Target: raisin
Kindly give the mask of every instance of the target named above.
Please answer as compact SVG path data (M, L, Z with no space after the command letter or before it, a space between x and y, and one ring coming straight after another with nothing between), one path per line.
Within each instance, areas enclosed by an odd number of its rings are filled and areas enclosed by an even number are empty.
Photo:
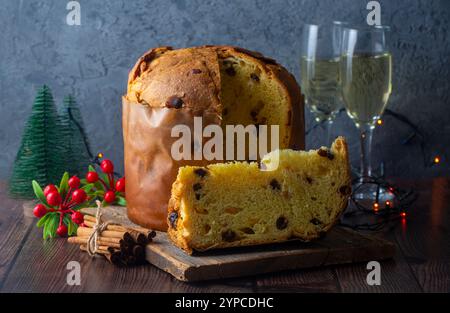
M235 76L236 74L236 72L233 66L231 66L227 68L226 67L225 72L230 76Z
M192 71L192 74L199 74L203 72L199 69L195 68L196 69L192 69L191 73Z
M286 228L288 224L288 220L283 216L280 216L276 221L276 225L277 229L282 230Z
M236 233L234 231L230 230L225 230L227 231L223 231L221 235L223 241L231 242L235 240L236 238Z
M279 183L276 179L272 179L270 183L270 187L271 186L273 190L281 190L281 187Z
M314 225L319 225L323 223L318 219L316 218L313 218L310 220L310 224L311 223Z
M200 200L201 196L200 194L196 193L195 196L196 200Z
M311 197L311 200L316 201L318 199L315 197Z
M171 96L166 102L166 107L171 108L180 109L183 105L183 100L179 97L175 96Z
M241 229L242 232L246 234L255 234L255 233L252 228L248 227L245 227Z
M169 220L170 224L171 227L176 229L176 224L178 217L178 213L174 211L175 212L171 212L169 216Z
M307 176L305 178L308 183L311 184L312 184L313 180L311 177Z
M344 185L339 188L339 192L344 196L346 196L350 195L351 191L351 187L347 185Z
M200 177L202 177L202 178L206 176L207 175L207 171L201 168L198 168L194 170L194 173Z
M199 183L197 183L193 185L193 190L196 191L200 190L202 187L203 186Z
M254 73L251 73L250 76L253 81L258 82L260 81L260 79L258 75Z
M333 154L329 149L321 148L316 152L320 155L319 156L323 157L327 157L329 160L333 160L334 159L334 155Z

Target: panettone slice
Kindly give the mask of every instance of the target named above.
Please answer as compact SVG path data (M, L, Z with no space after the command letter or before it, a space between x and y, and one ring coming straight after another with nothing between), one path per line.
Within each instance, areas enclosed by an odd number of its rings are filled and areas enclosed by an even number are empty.
M175 244L189 253L194 250L203 251L210 249L263 244L286 241L295 238L306 241L319 237L334 225L346 207L351 190L351 180L347 146L344 138L338 137L330 149L324 147L306 152L287 149L270 153L262 159L260 164L256 163L238 162L209 165L205 167L181 167L172 189L172 196L169 202L168 215L169 236Z

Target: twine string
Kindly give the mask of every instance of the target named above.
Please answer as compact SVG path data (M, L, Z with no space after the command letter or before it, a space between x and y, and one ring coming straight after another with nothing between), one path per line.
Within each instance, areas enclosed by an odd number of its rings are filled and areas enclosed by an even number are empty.
M98 239L101 233L106 229L109 224L109 222L101 222L102 212L102 205L101 203L98 199L96 202L97 206L96 215L96 221L93 227L93 231L88 238L87 243L87 251L90 256L95 256L96 253L98 249Z

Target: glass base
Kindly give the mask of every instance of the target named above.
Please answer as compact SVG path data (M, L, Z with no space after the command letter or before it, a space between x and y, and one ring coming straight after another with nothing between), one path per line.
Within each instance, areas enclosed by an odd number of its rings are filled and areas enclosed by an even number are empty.
M362 204L366 207L372 207L376 202L380 209L393 205L395 200L395 195L390 191L386 188L378 184L371 182L363 182L357 182L353 187L353 197L358 203Z

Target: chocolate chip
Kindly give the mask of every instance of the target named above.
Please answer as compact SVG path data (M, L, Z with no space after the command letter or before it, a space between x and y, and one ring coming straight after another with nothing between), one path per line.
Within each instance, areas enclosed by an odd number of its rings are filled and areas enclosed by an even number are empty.
M201 196L200 194L196 193L195 196L196 200L200 200Z
M277 229L282 230L286 228L288 224L288 220L283 216L280 216L276 221L276 225Z
M200 177L202 177L202 178L206 176L207 175L207 171L201 168L198 168L194 170L194 173Z
M222 112L223 117L224 116L228 114L228 109L226 108L224 108Z
M281 187L279 183L276 179L272 179L270 182L270 186L271 186L273 190L281 190Z
M227 231L223 231L221 235L223 241L231 242L235 240L236 238L236 233L234 231L230 230L225 230Z
M256 117L257 119L258 112L254 111L252 111L251 110L250 115L252 118L252 120L256 122L257 121Z
M197 183L193 185L193 190L196 191L200 190L202 187L203 186L199 183Z
M311 177L307 176L305 178L308 183L311 184L312 184L313 180Z
M311 197L311 200L316 201L318 199L315 197Z
M235 76L236 74L236 72L233 66L231 66L227 68L226 67L225 72L230 76Z
M171 96L166 102L166 107L171 108L180 109L183 105L183 100L179 97L175 96Z
M254 73L251 73L250 76L253 81L258 82L260 81L260 79L258 75Z
M351 187L347 185L344 185L339 188L339 192L344 196L346 196L350 195L351 191Z
M195 69L197 68L193 69L192 68L192 72L191 70L192 74L199 74L203 72L199 69Z
M169 218L170 225L172 228L176 228L176 224L178 217L178 213L174 211L170 213Z
M316 152L320 155L319 156L323 157L327 157L329 160L333 160L334 159L334 155L333 154L329 149L321 148Z
M314 225L319 225L323 223L319 220L320 219L314 218L310 220L310 224L311 223Z

